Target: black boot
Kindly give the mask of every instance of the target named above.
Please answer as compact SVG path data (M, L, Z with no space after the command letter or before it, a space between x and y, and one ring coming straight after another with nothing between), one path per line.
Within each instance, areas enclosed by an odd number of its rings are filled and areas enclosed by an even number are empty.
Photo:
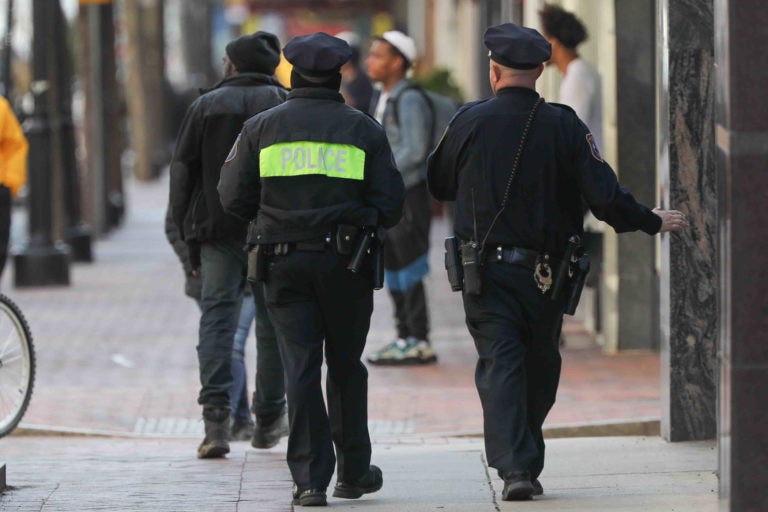
M531 499L535 491L534 487L531 481L530 473L527 471L508 471L503 474L504 486L502 493L502 499L505 501L510 501L527 500Z
M229 417L229 409L223 408L204 408L203 412L203 416L205 428L205 437L198 448L198 458L220 458L230 452L229 441L230 436Z
M251 443L254 448L267 449L277 445L281 438L288 435L289 431L288 421L286 411L282 410L277 417L264 419L257 417L256 425L254 429L253 437Z
M364 494L372 493L380 490L383 484L383 477L381 469L374 465L370 465L369 470L362 476L352 481L337 482L333 494L334 497L350 499L356 499L360 497Z

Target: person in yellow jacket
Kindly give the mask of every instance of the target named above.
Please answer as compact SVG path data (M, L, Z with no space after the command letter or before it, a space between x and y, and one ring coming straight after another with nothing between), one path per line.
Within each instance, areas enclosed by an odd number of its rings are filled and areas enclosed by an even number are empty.
M26 183L27 175L27 165L28 143L19 122L5 97L0 96L0 275L1 277L7 259L11 220L11 206L12 198L17 195L21 187Z

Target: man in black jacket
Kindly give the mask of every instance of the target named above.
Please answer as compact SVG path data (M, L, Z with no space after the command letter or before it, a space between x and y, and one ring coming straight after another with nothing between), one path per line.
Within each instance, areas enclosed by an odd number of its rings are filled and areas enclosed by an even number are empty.
M264 31L237 38L227 45L224 61L225 78L191 105L181 128L171 168L170 202L173 220L188 246L193 270L202 276L201 313L198 350L201 389L198 401L203 407L205 437L198 449L198 458L220 457L228 453L230 405L228 392L232 384L231 363L233 340L245 282L246 256L243 249L248 219L239 219L222 211L216 188L223 163L244 122L251 116L282 103L288 93L272 75L279 61L280 47L276 36ZM273 336L258 336L258 330L273 332L263 304L263 293L259 290L255 296L257 315L257 378L254 408L257 421L254 443L263 449L277 443L282 432L286 431L284 388L281 363Z
M276 328L287 381L290 428L287 458L295 485L294 502L303 506L326 505L326 490L338 459L337 482L333 496L353 499L380 489L383 480L380 469L370 464L371 447L367 424L367 370L360 360L364 348L373 306L371 266L365 263L357 274L347 269L350 258L344 255L348 232L350 245L355 245L349 229L367 226L393 227L400 219L405 190L382 127L367 115L346 105L339 91L341 79L340 68L352 54L346 42L323 33L295 37L284 49L285 58L294 65L291 77L292 90L286 103L252 118L245 125L221 173L219 188L224 209L244 218L258 217L249 230L248 243L269 254L265 285L267 306ZM328 409L326 413L320 381L324 348L328 367L327 387Z

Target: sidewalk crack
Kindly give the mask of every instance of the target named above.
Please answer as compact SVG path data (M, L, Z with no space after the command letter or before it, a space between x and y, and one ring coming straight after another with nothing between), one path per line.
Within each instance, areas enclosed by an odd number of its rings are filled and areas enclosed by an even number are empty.
M499 512L501 511L500 507L496 499L495 490L494 490L491 476L485 455L484 451L482 449L480 452L480 458L484 468L486 477L486 481L488 485L491 496L491 500L493 504L496 511Z
M50 499L55 492L59 489L61 484L57 483L51 492L45 497L41 503L40 509L40 512L42 512L46 504Z
M239 486L237 498L235 505L236 505L235 512L239 512L239 505L241 501L244 479L245 469L248 456L247 451L244 455L242 465L241 465Z

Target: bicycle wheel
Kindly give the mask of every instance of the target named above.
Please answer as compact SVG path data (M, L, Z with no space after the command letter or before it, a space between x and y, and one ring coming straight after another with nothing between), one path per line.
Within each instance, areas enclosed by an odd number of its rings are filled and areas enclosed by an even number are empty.
M32 394L35 374L35 358L32 338L29 327L19 307L6 296L0 293L0 438L13 431L22 418L28 406Z

